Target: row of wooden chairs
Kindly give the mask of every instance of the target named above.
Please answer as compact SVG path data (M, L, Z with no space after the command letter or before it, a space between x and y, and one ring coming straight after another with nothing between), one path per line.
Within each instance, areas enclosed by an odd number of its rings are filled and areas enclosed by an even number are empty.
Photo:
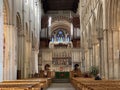
M71 82L76 89L77 90L120 90L120 80L94 80L94 78L71 78Z
M0 83L0 90L46 90L49 86L51 82L51 79L49 78L33 78L31 79L24 79L16 80L4 81Z

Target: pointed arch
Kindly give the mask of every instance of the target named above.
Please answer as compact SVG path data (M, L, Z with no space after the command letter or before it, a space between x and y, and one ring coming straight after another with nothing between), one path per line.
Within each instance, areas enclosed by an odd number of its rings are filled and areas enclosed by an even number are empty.
M94 12L93 11L92 23L91 27L92 29L92 35L95 36L96 36L96 17Z
M103 28L103 6L101 2L98 6L97 19L97 28Z
M4 24L8 24L9 22L9 7L8 0L3 0L3 8L4 20Z
M19 33L22 29L21 18L19 12L17 12L16 17L16 26Z

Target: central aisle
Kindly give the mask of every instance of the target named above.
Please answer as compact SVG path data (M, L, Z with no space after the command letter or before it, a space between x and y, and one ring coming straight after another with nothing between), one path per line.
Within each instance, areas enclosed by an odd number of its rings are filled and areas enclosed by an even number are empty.
M52 83L51 86L46 90L75 90L73 86L69 83Z

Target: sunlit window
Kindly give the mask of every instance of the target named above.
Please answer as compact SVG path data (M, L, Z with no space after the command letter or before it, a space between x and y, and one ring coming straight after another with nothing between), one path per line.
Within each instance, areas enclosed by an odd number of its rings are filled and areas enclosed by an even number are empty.
M56 35L58 43L59 42L63 42L65 39L65 35L63 31L59 30Z
M73 24L71 22L71 36L73 36Z
M52 17L49 17L48 22L48 27L52 26L51 25Z

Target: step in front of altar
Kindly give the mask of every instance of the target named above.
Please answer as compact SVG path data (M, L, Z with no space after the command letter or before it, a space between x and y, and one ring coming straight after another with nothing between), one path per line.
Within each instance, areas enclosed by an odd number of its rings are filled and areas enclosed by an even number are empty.
M69 83L71 81L68 79L59 79L55 78L51 81L54 83Z

